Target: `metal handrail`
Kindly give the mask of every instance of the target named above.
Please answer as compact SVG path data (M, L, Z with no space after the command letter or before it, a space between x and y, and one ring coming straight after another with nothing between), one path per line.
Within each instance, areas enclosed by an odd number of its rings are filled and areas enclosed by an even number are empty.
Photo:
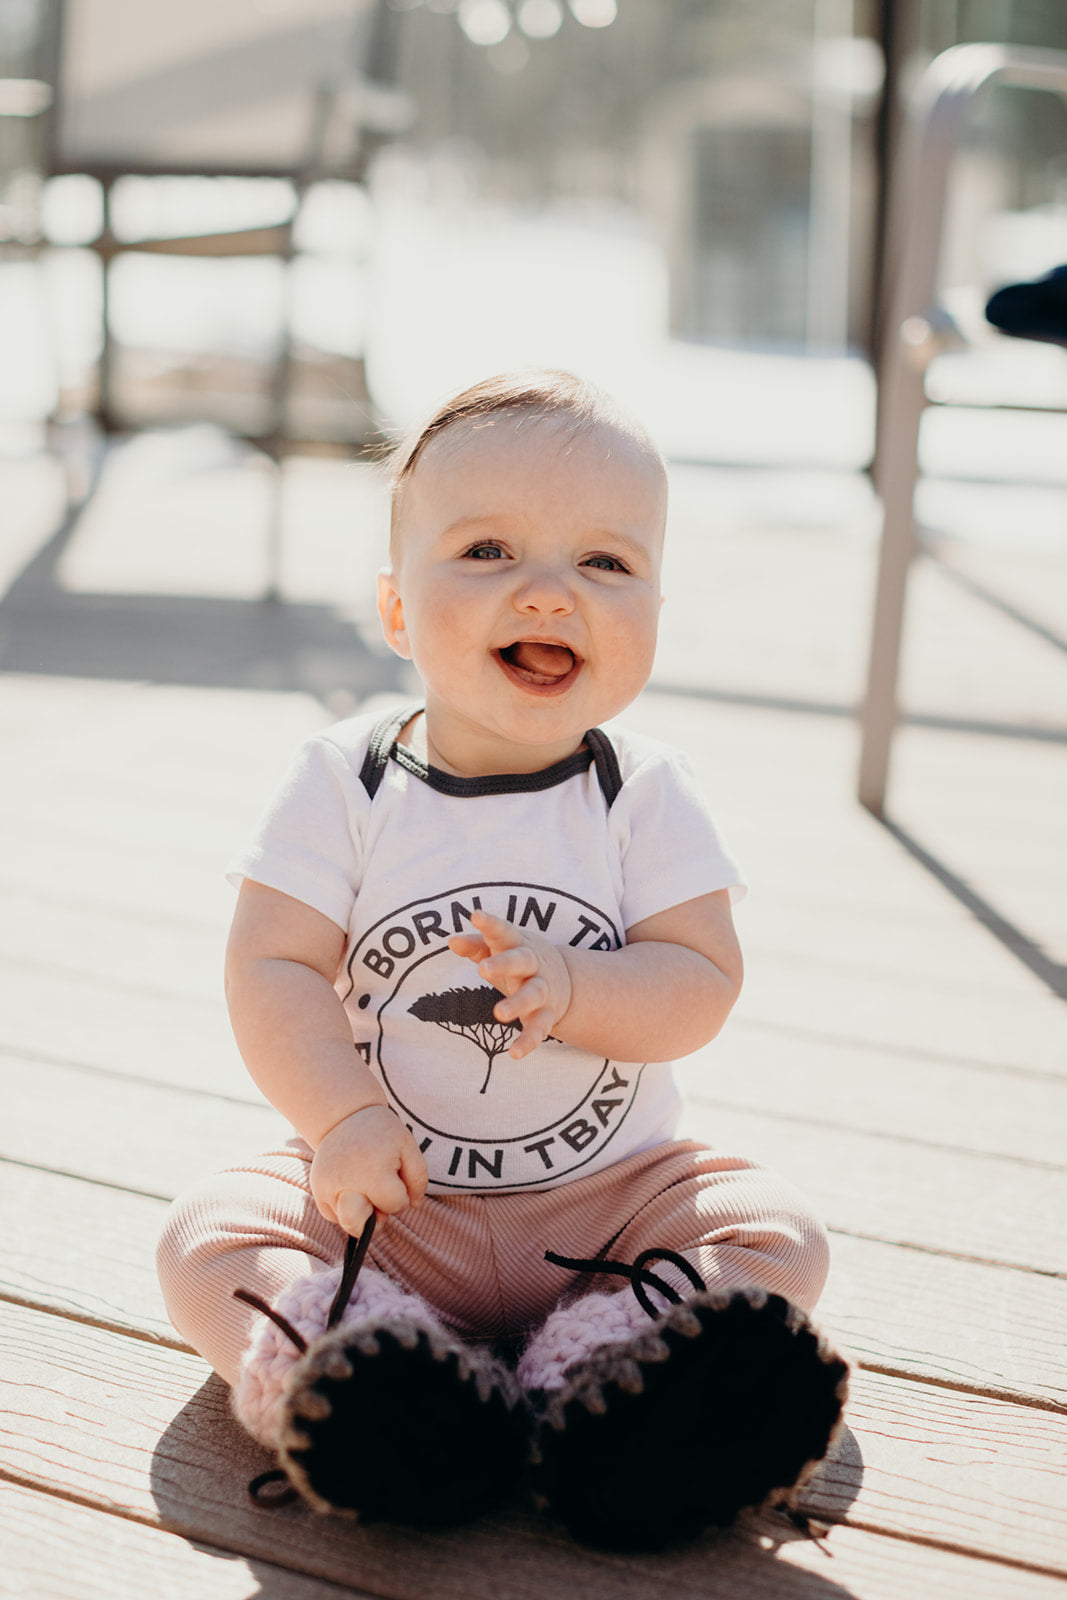
M897 685L907 578L916 543L913 504L918 471L917 452L920 419L925 406L924 371L943 342L935 300L948 175L965 117L976 99L995 83L1067 94L1067 52L965 43L938 55L922 76L911 103L893 209L902 237L881 383L876 485L884 511L866 696L862 716L862 741L858 790L860 801L878 817L884 812L892 737L899 718Z

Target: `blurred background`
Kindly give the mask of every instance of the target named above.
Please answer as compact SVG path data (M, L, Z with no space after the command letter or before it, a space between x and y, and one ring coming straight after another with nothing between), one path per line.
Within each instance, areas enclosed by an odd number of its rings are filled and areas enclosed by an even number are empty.
M8 516L1 557L6 582L16 582L96 474L96 492L50 568L64 592L281 597L342 608L374 652L368 581L381 553L383 496L367 454L461 384L512 364L563 365L593 376L645 419L673 466L676 522L660 679L734 692L792 694L849 708L861 693L876 507L867 472L873 453L881 308L894 250L886 199L907 99L924 67L944 48L970 39L1067 48L1063 0L225 0L0 0L0 439ZM1049 565L1067 546L1067 362L1061 349L999 338L981 318L989 290L1067 261L1067 103L1052 94L996 87L975 111L953 164L940 289L968 344L935 360L926 387L942 404L924 418L917 509L931 548L956 551L974 584L985 584L1004 548L1011 604L1035 608L1049 631ZM982 688L992 715L1062 721L1040 691L1015 692L994 663ZM81 657L21 634L3 661L22 670L74 670ZM925 668L913 694L950 713L963 671L938 637L939 686ZM294 683L359 699L370 682L334 657ZM756 637L732 602L747 583L766 588L765 624ZM262 663L232 669L277 686L292 678ZM696 628L709 634L706 651L676 648ZM107 670L152 674L141 658Z

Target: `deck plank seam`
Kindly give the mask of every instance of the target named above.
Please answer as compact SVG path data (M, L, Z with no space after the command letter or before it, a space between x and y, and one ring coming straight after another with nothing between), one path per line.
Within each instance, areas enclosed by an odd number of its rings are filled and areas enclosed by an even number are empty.
M122 1323L84 1311L44 1302L36 1298L0 1289L0 1304L8 1304L83 1326L133 1339L140 1342L194 1356L200 1355L193 1347L174 1334L159 1333L132 1323Z
M863 1520L849 1517L834 1518L827 1512L820 1515L819 1521L836 1526L846 1526L856 1531L865 1532L906 1544L919 1546L983 1561L993 1565L1058 1579L1067 1578L1067 1565L1053 1566L1031 1562L1019 1558L1003 1556L995 1552L968 1547L956 1541L939 1539L935 1536L910 1532L906 1533Z
M951 1260L998 1270L1019 1272L1056 1281L1067 1281L1067 1270L1040 1267L926 1245L919 1243L847 1228L834 1224L827 1224L828 1234L889 1246L893 1248L906 1250L940 1259Z
M82 898L67 892L51 892L44 886L0 878L0 901L28 901L35 905L68 910L135 925L166 929L175 928L225 939L226 923L172 910L141 909L119 901L111 902Z
M849 1359L854 1370L937 1389L995 1401L1056 1415L1067 1415L1067 1397L1060 1401L1047 1396L1034 1396L1020 1390L1012 1390L993 1385L942 1378L897 1364L869 1360L850 1352ZM0 1290L0 1303L5 1303L156 1346L195 1356L199 1354L193 1347L179 1339L126 1323L67 1308L31 1297Z
M264 1559L262 1552L239 1538L224 1545L190 1531L174 1519L137 1512L133 1508L19 1473L0 1464L0 1481L8 1482L24 1489L158 1531L170 1533L218 1553L258 1562ZM927 1548L1008 1569L1059 1579L1067 1576L1067 1569L1008 1556L969 1546L959 1541L883 1526L875 1520L858 1519L821 1510L816 1521L828 1529L842 1527L906 1545ZM284 1570L311 1577L322 1576L303 1566L281 1561L273 1554L269 1559ZM381 1600L392 1600L391 1590L375 1588L364 1592ZM814 1538L830 1560L834 1554L823 1538ZM581 1545L582 1557L595 1559L601 1553ZM775 1509L768 1506L761 1509L765 1514Z
M757 934L746 940L745 949L753 968L757 969L762 962L791 965L794 970L801 968L832 980L875 982L887 988L907 983L915 993L930 996L938 995L956 1001L974 1000L992 995L1007 1000L1016 997L1019 991L1006 985L986 984L978 979L940 973L918 964L912 967L883 967L873 974L869 962L833 953L814 953L789 944L763 942ZM1053 998L1064 998L1059 989L1050 984ZM994 932L985 918L978 918L989 932ZM1060 963L1050 962L1050 968L1063 967ZM997 925L1010 926L1004 918Z
M6 1154L0 1150L0 1166L9 1166L59 1177L128 1195L160 1202L170 1206L175 1196L144 1189L45 1163L33 1162Z
M14 1062L28 1060L40 1065L51 1066L150 1089L217 1101L223 1104L270 1110L269 1104L264 1097L238 1096L222 1093L217 1090L146 1077L119 1069L81 1061L77 1061L6 1044L0 1040L0 1056Z
M734 706L740 709L782 713L858 722L862 714L862 703L807 700L796 697L751 691L719 689L699 684L665 683L652 679L642 693L672 698L692 699ZM903 728L957 733L962 735L1047 743L1067 743L1067 727L1053 723L1022 723L928 712L905 712L899 717Z
M779 1123L794 1124L897 1144L998 1162L1059 1174L1067 1172L1063 1163L972 1148L874 1128L858 1128L827 1119L771 1110L763 1106L723 1100L690 1091L686 1098L688 1103L715 1111L748 1115Z
M866 1036L844 1035L813 1027L777 1023L757 1016L739 1015L730 1019L730 1033L744 1032L770 1034L804 1044L817 1044L833 1050L900 1058L930 1067L960 1067L1001 1075L1060 1085L1067 1083L1067 1072L1001 1060L995 1061ZM223 998L221 981L217 997L182 989L164 989L153 986L117 981L90 969L74 968L0 953L0 969L39 971L50 974L61 972L100 988L180 1004L191 1000L206 1010L216 1006ZM21 1047L0 1043L0 1050L18 1055ZM796 951L782 951L781 956L795 959ZM1007 998L1019 998L1014 991L1004 991ZM54 1059L43 1053L41 1059Z
M833 1034L820 1029L775 1024L760 1018L741 1015L731 1020L731 1030L769 1033L805 1044L816 1044L837 1050L900 1058L931 1067L962 1067L1045 1083L1065 1084L1067 1073L1002 1061L992 1061L919 1047L896 1044L873 1037ZM104 991L175 1004L193 1004L207 1014L217 1009L224 1000L221 981L216 995L176 988L172 989L107 977L94 970L0 953L0 970L65 976ZM0 1052L19 1054L19 1048L0 1041ZM774 953L794 961L797 951L783 951ZM1005 991L1008 998L1015 998L1013 991ZM946 986L939 982L935 987L940 991ZM53 1059L44 1054L41 1059Z
M163 988L157 985L125 979L51 959L45 960L0 952L0 971L9 971L16 975L26 973L87 983L97 989L116 995L134 996L146 999L197 1006L207 1011L216 1010L224 998L221 977L215 995L182 988Z
M735 1016L728 1021L731 1031L742 1030L769 1033L807 1043L815 1043L838 1049L864 1052L902 1058L932 1066L962 1067L1061 1085L1066 1081L1067 1073L1003 1062L992 1062L971 1056L907 1046L888 1041L866 1039L744 1016Z
M1067 1415L1067 1397L1062 1401L996 1386L939 1377L901 1365L876 1361L848 1352L848 1358L854 1370L928 1388L992 1400L1005 1404L1055 1415ZM167 1348L183 1354L200 1357L195 1348L177 1338L159 1334L131 1323L124 1323L0 1289L0 1304L6 1303L47 1316L142 1342L158 1348Z
M286 1562L273 1553L268 1559L258 1549L242 1547L241 1543L223 1544L188 1531L168 1518L149 1516L120 1505L17 1474L0 1465L0 1481L7 1482L32 1493L39 1493L49 1498L74 1505L158 1532L174 1535L185 1540L199 1549L226 1559L236 1557L263 1566L268 1565L304 1578L311 1578L340 1587L349 1587L291 1562ZM393 1591L380 1588L364 1588L351 1591L362 1600L393 1600Z
M1067 1414L1067 1397L1062 1401L1005 1389L997 1386L946 1379L898 1365L869 1360L850 1354L849 1358L854 1369L928 1387L955 1392L978 1398L990 1399L1013 1405L1058 1415Z
M222 996L221 978L217 995L176 987L165 987L142 980L131 979L53 957L27 955L8 951L0 953L0 969L44 975L56 975L93 984L115 994L137 995L166 1001L189 1000L201 1006L209 1006ZM764 960L803 968L832 980L870 980L869 963L807 953L786 945L762 944L758 936L746 940L746 952L753 968ZM914 988L964 1002L989 996L990 986L977 981L928 974L917 968L895 972L881 971L877 976L885 986L906 982ZM1007 1002L1017 998L1019 991L1006 987L996 992ZM881 1047L872 1039L866 1047L873 1050ZM220 947L224 944L224 932L216 934Z

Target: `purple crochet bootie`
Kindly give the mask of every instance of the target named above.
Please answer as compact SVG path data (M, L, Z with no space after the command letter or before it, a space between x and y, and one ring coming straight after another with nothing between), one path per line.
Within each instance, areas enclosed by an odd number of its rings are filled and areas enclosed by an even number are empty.
M443 1526L467 1521L496 1505L513 1487L525 1469L529 1438L529 1414L515 1376L487 1351L458 1341L420 1297L406 1293L383 1274L371 1270L357 1280L373 1227L373 1217L358 1242L350 1239L343 1270L313 1274L291 1287L273 1308L241 1290L236 1294L267 1317L245 1356L233 1398L235 1415L258 1440L279 1453L280 1469L260 1476L248 1487L256 1503L278 1505L301 1496L317 1510L416 1526Z
M582 1541L610 1549L655 1549L696 1536L708 1526L728 1526L743 1508L794 1497L825 1455L840 1425L849 1368L797 1307L762 1289L709 1291L684 1256L651 1249L632 1264L575 1261L548 1254L546 1259L578 1271L628 1276L637 1297L595 1294L553 1313L522 1357L518 1371L539 1414L534 1450L535 1486L550 1510ZM691 1282L694 1292L683 1299L669 1282L646 1269L651 1260L668 1260Z

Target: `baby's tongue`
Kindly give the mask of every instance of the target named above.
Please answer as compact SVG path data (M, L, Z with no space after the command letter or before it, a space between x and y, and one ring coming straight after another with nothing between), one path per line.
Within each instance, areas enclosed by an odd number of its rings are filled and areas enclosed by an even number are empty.
M570 650L563 646L533 641L519 641L507 651L507 657L516 668L540 677L559 679L566 675L573 666L574 658Z

